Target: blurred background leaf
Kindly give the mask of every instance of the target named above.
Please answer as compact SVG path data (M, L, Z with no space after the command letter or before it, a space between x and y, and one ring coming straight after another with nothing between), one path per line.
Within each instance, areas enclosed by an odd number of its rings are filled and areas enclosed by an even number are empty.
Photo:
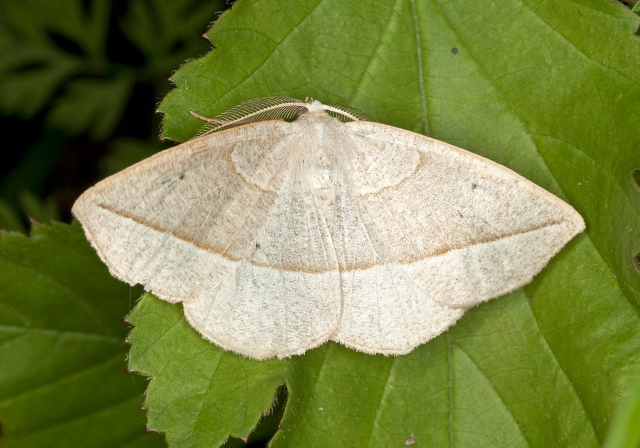
M109 147L109 151L99 162L99 168L100 178L105 178L122 170L150 156L163 149L162 145L156 141L142 140L127 138L121 138L113 141Z
M6 117L0 122L0 131L11 138L11 145L3 151L3 162L0 167L0 225L10 229L24 231L33 208L24 209L24 194L40 197L47 204L58 204L56 212L37 217L70 219L70 206L79 193L100 177L99 160L110 157L110 150L119 146L113 140L130 139L149 142L148 148L156 151L167 147L153 142L158 134L159 120L153 113L159 100L171 87L167 80L175 69L186 60L206 53L210 48L209 42L201 36L226 5L223 0L178 0L170 2L155 0L124 1L94 0L7 0L0 3L0 113Z

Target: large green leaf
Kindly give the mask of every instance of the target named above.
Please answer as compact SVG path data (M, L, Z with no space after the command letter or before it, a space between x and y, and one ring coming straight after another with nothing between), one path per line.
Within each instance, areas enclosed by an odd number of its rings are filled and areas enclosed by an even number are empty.
M433 136L504 164L570 202L585 218L588 230L569 244L531 284L518 291L470 310L451 330L402 357L368 356L331 343L289 360L286 372L282 362L256 363L216 349L189 330L178 305L168 305L150 296L142 303L144 315L173 316L160 319L137 319L131 365L156 378L147 395L151 428L165 431L173 446L208 446L219 443L226 434L243 437L273 397L278 380L284 379L289 392L286 411L273 446L577 446L599 446L605 438L614 410L628 391L631 376L640 366L640 276L633 259L640 246L640 202L633 172L640 164L637 105L640 99L640 45L635 34L639 19L621 4L602 0L556 2L532 0L373 1L312 0L296 2L266 0L259 2L240 1L219 19L208 35L216 49L204 57L186 64L173 77L177 87L163 102L164 136L177 140L190 139L202 124L189 111L212 117L246 99L278 95L313 98L357 107L378 121ZM209 371L222 361L238 364L237 370Z
M613 420L611 429L608 434L605 443L605 448L637 448L640 444L640 375L638 375L635 380L634 384L629 395L626 400L620 407L616 413Z
M85 240L79 227L55 224L51 227L34 224L30 238L20 234L0 232L0 417L1 431L0 445L7 448L74 447L159 447L164 445L162 438L145 432L144 413L140 411L145 382L132 374L125 373L127 346L124 341L128 326L122 320L130 305L130 288L110 277L105 267Z
M223 350L205 341L186 321L181 307L162 302L149 294L142 299L128 320L137 327L129 335L129 341L133 347L130 354L130 368L155 377L149 385L145 405L149 410L149 426L154 429L167 431L167 441L173 446L217 446L224 442L230 434L241 438L251 432L263 413L267 413L272 406L276 388L285 381L289 368L288 362L275 360L258 362L244 358Z

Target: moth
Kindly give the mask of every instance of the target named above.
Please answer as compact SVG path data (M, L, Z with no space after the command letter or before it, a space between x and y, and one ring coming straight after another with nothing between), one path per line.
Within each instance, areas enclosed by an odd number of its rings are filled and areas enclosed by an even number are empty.
M402 355L445 331L470 307L526 285L569 240L586 228L582 217L567 203L507 168L455 146L399 128L369 121L354 109L289 98L275 97L249 101L207 122L199 137L153 156L98 183L79 198L72 209L87 237L114 277L131 284L140 284L163 300L182 303L187 321L205 338L224 348L255 359L294 356L330 340L369 354Z

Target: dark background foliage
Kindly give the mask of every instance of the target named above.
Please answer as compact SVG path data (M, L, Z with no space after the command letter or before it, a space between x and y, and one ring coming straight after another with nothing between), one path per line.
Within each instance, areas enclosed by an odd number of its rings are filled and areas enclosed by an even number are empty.
M183 0L169 2L158 0L125 1L87 0L5 0L0 6L0 131L4 138L3 160L0 164L0 228L26 232L29 217L42 222L51 219L71 220L70 207L80 193L98 180L170 145L158 142L161 116L153 113L157 104L172 87L169 77L184 61L203 55L211 49L211 44L201 36L227 4L223 1Z

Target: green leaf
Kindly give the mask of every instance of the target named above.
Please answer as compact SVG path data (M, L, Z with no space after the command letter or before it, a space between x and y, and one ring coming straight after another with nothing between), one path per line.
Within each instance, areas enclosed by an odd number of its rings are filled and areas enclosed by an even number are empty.
M50 199L44 200L28 191L22 191L19 197L21 207L25 214L35 221L42 222L51 221L60 219L60 212L57 203Z
M372 2L366 3L323 0L288 2L266 0L259 2L239 1L218 20L207 36L217 48L205 57L186 64L172 77L177 86L160 106L165 114L163 136L177 140L190 139L202 125L189 111L212 117L246 99L276 95L312 98L356 107L378 121L433 136L504 164L571 203L585 218L588 230L569 244L530 285L507 296L473 308L448 332L403 357L366 356L332 343L291 359L286 381L289 396L281 428L271 446L501 446L601 446L615 409L627 394L630 380L640 366L640 275L633 263L640 239L640 204L637 185L640 78L640 43L637 38L638 17L619 3L588 0L561 2L514 0ZM167 339L149 322L137 321L136 338L155 350L154 366L147 362L144 372L166 385L148 390L149 415L160 414L165 418L153 418L154 429L166 431L172 446L209 446L228 433L240 438L248 434L248 422L258 420L261 406L248 407L241 426L236 422L237 408L225 406L205 425L195 425L189 412L198 412L199 404L187 405L194 397L207 396L212 403L244 403L254 398L234 371L207 383L189 363L182 363L181 378L167 376L165 366L182 362L174 353L218 352L201 338ZM144 302L144 313L162 315L173 309L172 332L191 332L181 315L181 307L152 299ZM273 394L278 380L260 392L262 406ZM131 362L135 368L142 351L134 340ZM180 403L181 412L166 413L167 403ZM209 395L223 381L230 389Z
M145 433L144 414L140 409L145 383L137 376L125 373L127 345L123 342L127 329L122 320L129 308L132 292L129 287L111 278L84 238L78 225L55 224L51 227L34 224L30 239L24 235L4 232L0 233L0 364L0 420L2 427L2 446L8 448L57 447L157 447L165 445L159 436Z
M287 360L253 361L223 350L203 340L200 334L186 322L181 306L174 306L147 294L141 300L128 320L137 327L130 334L129 341L132 345L130 367L135 370L154 377L149 385L145 405L149 410L149 428L167 432L167 440L171 446L219 446L230 436L245 437L256 425L261 415L272 407L276 388L285 382L289 367Z
M3 3L1 8L0 31L0 71L2 78L0 85L0 108L5 114L14 113L26 118L39 112L70 77L94 73L104 73L107 64L105 42L109 19L109 2L105 0L92 0L88 6L77 0L64 0L53 2L46 0L35 0L26 4L22 1L10 0Z
M640 375L638 375L635 380L631 388L630 394L617 411L612 424L611 430L606 438L605 448L638 448L640 445Z
M86 131L96 140L106 139L118 124L136 83L155 83L160 79L166 79L172 69L187 58L207 50L206 42L194 38L202 33L215 13L224 6L223 0L129 1L123 9L107 0L5 0L0 5L0 112L28 118L44 111L50 124L75 135Z
M130 73L124 73L106 80L98 79L84 79L78 80L68 87L65 93L53 103L50 113L48 117L50 126L64 129L73 134L79 134L88 129L93 139L99 141L107 138L119 122L132 88L133 79Z
M123 30L132 42L147 56L148 64L147 70L154 77L167 77L167 71L175 69L176 65L183 63L185 58L202 53L209 48L202 39L194 39L195 33L202 33L218 11L224 10L225 4L224 0L207 1L185 0L174 0L170 2L163 0L150 0L143 2L130 2L128 12L122 23Z
M11 169L0 182L0 193L2 197L17 206L20 201L19 197L25 190L38 194L42 194L51 178L55 167L59 162L64 153L64 141L62 132L53 130L46 130L37 137L32 145L22 144L16 146L17 151L24 151L20 161L15 165Z
M0 229L4 230L20 232L26 232L26 229L22 221L20 214L17 209L10 204L6 201L0 198Z
M64 0L53 2L46 0L34 0L26 5L23 1L7 0L0 8L0 75L0 110L5 114L16 114L27 119L53 104L48 118L51 125L75 134L87 131L97 140L105 139L119 122L122 112L130 93L132 73L123 72L115 75L107 56L106 42L110 16L110 2L103 0L93 0L85 3L78 0Z

